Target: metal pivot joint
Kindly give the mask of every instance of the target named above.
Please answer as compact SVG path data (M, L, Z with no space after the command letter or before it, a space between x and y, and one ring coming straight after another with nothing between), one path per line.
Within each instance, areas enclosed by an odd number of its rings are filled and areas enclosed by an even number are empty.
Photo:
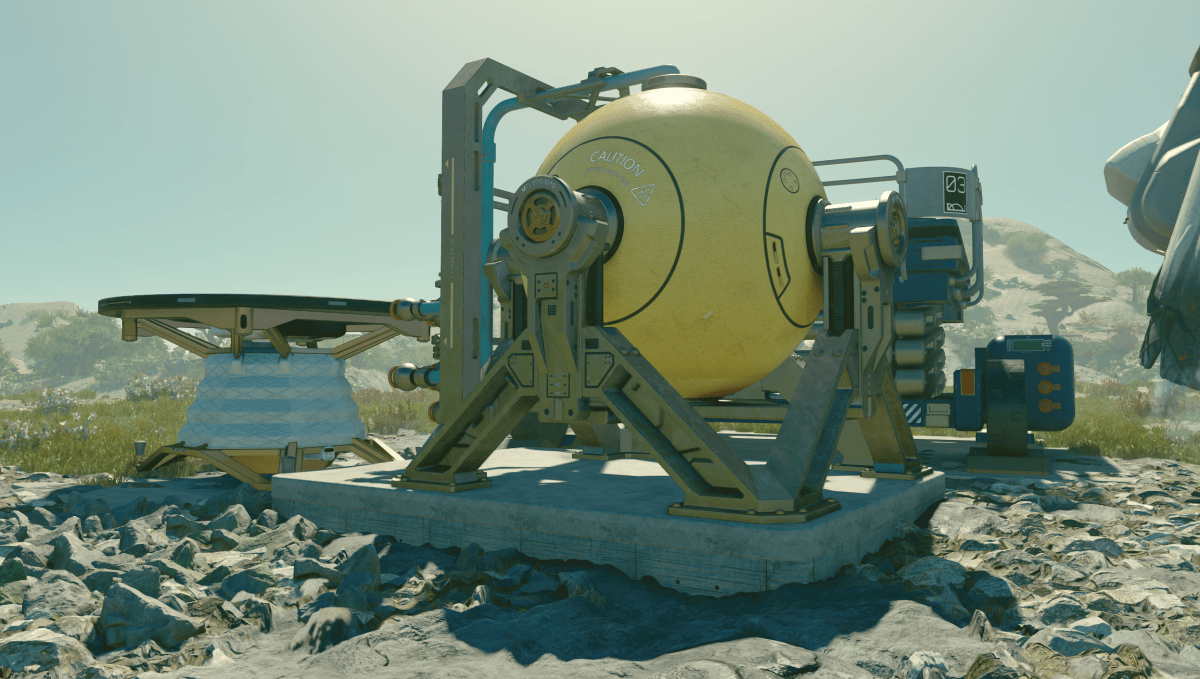
M832 205L821 199L816 205L809 228L813 252L819 257L824 281L824 324L816 339L804 373L821 363L844 362L827 347L836 337L852 336L847 348L853 355L847 365L847 379L838 387L846 389L859 408L843 410L844 416L858 419L873 461L873 469L863 475L893 478L916 478L930 472L922 468L894 380L892 359L896 335L893 290L898 269L900 280L906 279L907 219L904 201L896 191L886 191L878 200Z

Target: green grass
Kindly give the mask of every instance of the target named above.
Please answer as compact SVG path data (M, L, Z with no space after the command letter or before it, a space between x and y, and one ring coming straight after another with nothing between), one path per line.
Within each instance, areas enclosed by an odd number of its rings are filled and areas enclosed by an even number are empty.
M113 484L136 477L133 466L133 441L145 440L148 453L173 442L185 422L190 397L172 399L168 393L152 398L79 404L60 390L52 393L35 391L0 396L34 406L34 411L0 411L0 465L17 465L27 472L45 471L76 476L106 472L114 475ZM1080 385L1074 424L1063 432L1034 432L1047 446L1066 448L1079 455L1099 455L1126 459L1143 457L1178 460L1200 464L1200 435L1172 423L1180 419L1200 421L1200 396L1189 392L1169 403L1163 419L1150 418L1150 395L1138 391L1138 386L1149 387L1149 383L1122 384L1113 380L1100 385ZM426 414L438 395L426 390L407 392L368 389L352 392L367 432L390 436L403 428L429 434L435 427ZM149 474L160 479L185 476L213 469L195 458L186 458ZM710 423L714 429L777 434L779 424ZM913 428L913 435L973 437L974 433L949 429ZM85 391L73 396L88 397Z
M432 433L437 425L428 418L428 411L431 405L438 400L435 392L421 389L408 392L396 391L384 392L374 389L362 389L354 392L353 397L359 406L360 416L368 432L387 436L394 435L400 428L414 430L420 433Z
M134 469L134 440L145 440L147 453L176 442L178 433L186 421L186 411L193 398L172 399L168 394L156 398L135 401L127 400L81 404L62 399L52 402L56 407L22 411L0 411L0 465L18 465L26 472L50 472L75 476L108 472L115 477L107 483L116 484L139 476ZM353 392L368 432L390 435L403 428L430 434L436 426L427 418L428 408L437 398L433 392L385 392L369 389ZM214 469L197 458L185 458L144 476L159 478L176 478ZM50 403L44 394L28 393L0 396L33 405Z

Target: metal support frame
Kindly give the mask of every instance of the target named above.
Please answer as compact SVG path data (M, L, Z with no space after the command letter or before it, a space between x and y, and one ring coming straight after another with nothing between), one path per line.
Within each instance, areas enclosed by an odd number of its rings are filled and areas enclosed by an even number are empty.
M616 328L602 327L603 253L618 212L596 196L573 191L557 177L534 177L512 194L491 187L495 125L506 112L529 105L557 117L580 119L596 108L599 91L627 87L676 68L666 67L611 77L616 69L599 69L578 85L556 90L489 59L466 64L443 93L443 160L438 182L442 203L442 253L439 357L440 425L393 486L456 493L491 485L481 466L507 435L533 412L541 423L570 423L582 437L586 457L614 457L614 424L623 423L633 445L660 464L684 492L684 500L668 507L669 514L759 523L804 522L838 509L838 502L823 497L822 489L843 423L854 409L861 413L864 432L881 457L873 470L881 476L916 478L923 474L890 372L892 270L903 265L903 201L894 193L869 207L884 218L883 223L847 223L813 231L830 247L818 249L828 275L834 266L841 276L834 287L826 276L826 308L855 309L818 333L811 358L791 399L767 465L747 465ZM525 201L538 194L551 197L561 219L548 225L557 239L533 235L547 223L531 224ZM512 318L491 356L490 304L493 285ZM510 222L498 241L508 258L500 261L490 244L492 211L507 209ZM496 107L481 127L482 104L499 87L519 96Z
M183 442L162 446L152 454L134 457L138 473L146 473L185 457L198 457L240 480L249 483L258 490L270 490L272 472L258 473L241 462L239 458L279 457L278 473L321 470L329 467L340 453L353 452L372 464L399 461L401 456L373 436L366 439L352 438L349 444L300 448L293 441L281 449L214 449L207 446L186 446Z

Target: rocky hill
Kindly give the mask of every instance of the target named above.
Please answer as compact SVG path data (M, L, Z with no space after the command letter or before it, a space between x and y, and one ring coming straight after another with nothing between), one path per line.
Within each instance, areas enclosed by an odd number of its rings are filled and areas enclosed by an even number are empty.
M1146 370L1137 365L1137 352L1148 321L1145 312L1146 286L1140 286L1135 297L1130 287L1118 284L1116 273L1034 226L1014 220L999 218L984 218L984 256L987 290L983 302L967 311L965 324L946 325L946 374L949 382L955 369L974 364L973 347L986 345L990 338L1000 334L1044 333L1054 320L1052 331L1069 339L1075 348L1077 380L1095 382L1110 376L1125 381L1157 378L1157 369ZM964 232L967 250L971 251L970 232ZM1058 312L1045 313L1046 307L1058 307Z

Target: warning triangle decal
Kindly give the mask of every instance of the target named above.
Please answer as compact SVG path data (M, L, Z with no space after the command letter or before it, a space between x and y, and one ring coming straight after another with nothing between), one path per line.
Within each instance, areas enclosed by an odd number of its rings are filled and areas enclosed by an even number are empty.
M631 193L639 202L643 206L647 205L650 198L653 193L655 188L655 184L650 184L631 189Z

